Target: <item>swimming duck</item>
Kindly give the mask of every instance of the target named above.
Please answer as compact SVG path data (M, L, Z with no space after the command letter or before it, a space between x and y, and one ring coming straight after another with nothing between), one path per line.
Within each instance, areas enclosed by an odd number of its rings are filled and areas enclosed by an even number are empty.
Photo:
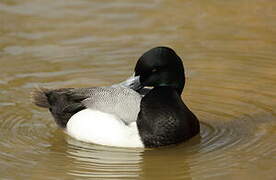
M39 89L33 92L34 103L38 106L49 109L57 124L64 129L66 133L75 138L82 141L105 145L123 147L156 147L179 143L187 140L198 134L200 129L198 119L188 108L181 99L181 94L183 90L185 82L184 68L181 59L171 48L165 47L156 47L148 51L141 56L137 62L134 75L132 77L121 83L106 87L79 88L47 89Z

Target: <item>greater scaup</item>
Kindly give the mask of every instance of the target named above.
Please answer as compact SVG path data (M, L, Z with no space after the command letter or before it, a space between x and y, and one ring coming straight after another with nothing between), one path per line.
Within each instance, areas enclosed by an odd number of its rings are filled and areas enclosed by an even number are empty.
M41 89L34 91L33 95L34 103L38 106L49 109L57 124L64 129L71 136L77 139L98 144L122 147L156 147L179 143L189 139L199 133L199 122L197 118L182 101L181 95L185 82L184 68L181 59L171 48L165 47L157 47L148 51L141 56L137 62L134 76L124 82L108 87L76 88L68 88L51 90L49 89ZM148 86L153 88L146 88Z

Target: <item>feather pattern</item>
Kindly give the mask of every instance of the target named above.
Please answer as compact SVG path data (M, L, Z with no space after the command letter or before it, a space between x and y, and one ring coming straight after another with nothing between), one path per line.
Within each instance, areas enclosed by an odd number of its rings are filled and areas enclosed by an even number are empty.
M125 123L128 124L132 122L136 121L138 113L140 109L140 105L141 97L138 93L131 89L121 86L116 86L112 87L103 87L81 88L48 89L41 88L35 90L32 94L32 98L34 102L37 106L49 109L53 116L57 124L61 127L65 127L69 119L75 114L80 111L84 109L91 109L115 115Z

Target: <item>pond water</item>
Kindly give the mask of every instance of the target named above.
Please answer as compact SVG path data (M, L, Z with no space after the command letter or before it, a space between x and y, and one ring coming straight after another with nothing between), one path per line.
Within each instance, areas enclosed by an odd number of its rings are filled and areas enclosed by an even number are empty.
M101 1L77 0L1 0L0 5L0 179L85 179L89 178L122 179L194 179L198 180L209 179L276 180L276 90L276 0L234 0L230 1L218 0L155 0L151 1L111 0ZM137 60L142 53L153 47L161 45L170 46L181 56L185 65L187 82L182 97L185 102L198 117L201 123L201 131L200 135L183 144L157 149L132 149L116 148L83 143L69 137L57 127L48 111L34 106L30 99L30 92L36 87L41 86L50 88L100 86L110 85L123 80L131 74Z

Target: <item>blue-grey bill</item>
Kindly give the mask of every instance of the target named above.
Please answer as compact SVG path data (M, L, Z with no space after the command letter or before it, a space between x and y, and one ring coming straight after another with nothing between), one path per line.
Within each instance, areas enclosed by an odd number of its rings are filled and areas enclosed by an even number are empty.
M137 91L143 88L143 87L140 82L140 76L135 76L133 73L133 75L124 81L116 85L119 85L127 87L132 89L136 91Z

